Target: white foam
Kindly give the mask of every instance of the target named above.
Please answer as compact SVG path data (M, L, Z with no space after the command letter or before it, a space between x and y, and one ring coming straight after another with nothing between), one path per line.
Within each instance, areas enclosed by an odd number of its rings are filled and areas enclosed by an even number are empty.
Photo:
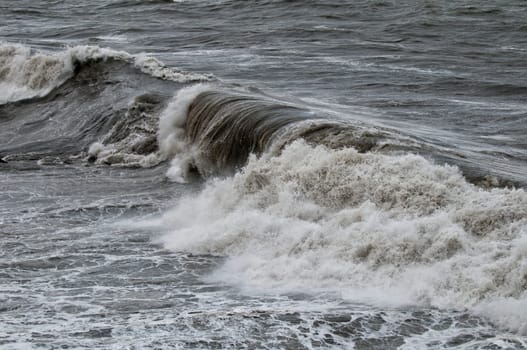
M503 328L507 328L524 335L527 334L527 298L518 299L511 297L500 297L502 298L497 298L490 301L484 301L475 308L476 313L490 319L497 325Z
M115 42L119 42L121 43L125 42L129 42L129 40L127 36L123 35L104 35L100 36L97 36L96 38L103 41Z
M29 48L19 45L0 45L0 104L8 102L36 96L41 96L47 93L55 86L63 82L73 71L73 63L63 55L53 56L44 55L40 54L32 55Z
M455 167L435 165L416 155L390 156L370 153L360 154L352 149L330 150L323 147L311 147L302 142L295 142L274 158L251 159L243 171L231 178L212 181L199 195L182 199L176 207L164 215L160 225L167 233L159 239L169 249L227 256L226 263L210 278L240 285L245 288L336 292L348 299L380 304L413 304L447 308L468 309L487 317L501 326L525 334L527 291L526 239L527 235L527 195L523 190L505 189L484 190L467 183Z
M136 151L156 141L151 138L156 132L146 119L150 119L151 124L154 117L144 114L139 127L132 122L127 123L123 126L122 124L116 124L105 137L103 142L98 141L91 144L88 150L88 159L94 159L97 164L103 164L130 167L152 167L157 165L166 159L158 152L153 152L149 153L143 152L137 153ZM126 137L120 139L116 142L112 142L112 137L114 133L122 132L122 128L129 128ZM129 120L129 110L125 115L125 120ZM133 108L134 101L130 104Z
M212 88L211 84L197 84L179 90L162 114L160 118L158 133L158 142L161 154L166 159L172 159L171 166L168 171L167 176L174 181L182 183L186 182L186 176L188 171L188 167L192 160L193 156L192 148L185 136L185 124L189 107L192 102L199 94Z
M197 81L208 81L214 79L213 75L209 74L192 73L180 71L174 69L166 66L159 60L144 53L133 56L134 63L142 72L155 77L182 83Z
M155 166L161 163L164 159L156 152L144 155L133 153L130 149L134 147L132 142L129 137L127 140L128 144L121 142L117 145L113 144L105 145L101 148L97 149L101 144L100 142L96 142L90 146L88 154L96 157L95 164L103 164L124 167L140 167L147 168ZM93 152L95 148L99 152ZM141 142L139 139L137 143Z

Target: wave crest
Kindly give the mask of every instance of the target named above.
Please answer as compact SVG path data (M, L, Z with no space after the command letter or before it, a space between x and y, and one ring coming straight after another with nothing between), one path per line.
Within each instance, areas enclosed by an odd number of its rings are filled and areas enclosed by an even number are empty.
M174 157L173 165L168 175L179 181L183 179L190 169L194 169L204 176L215 174L232 174L243 166L251 154L262 155L277 155L283 147L293 141L301 138L315 144L324 144L335 148L347 146L352 146L362 152L386 147L388 139L396 139L378 128L368 127L358 122L352 123L330 118L321 113L259 93L235 88L202 84L183 89L179 91L161 117L158 138L161 149L167 158ZM406 147L400 144L397 149ZM392 149L397 146L392 142Z

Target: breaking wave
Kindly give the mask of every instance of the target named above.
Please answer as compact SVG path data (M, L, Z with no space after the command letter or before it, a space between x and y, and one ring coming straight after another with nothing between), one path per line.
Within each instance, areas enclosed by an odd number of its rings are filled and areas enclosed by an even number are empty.
M208 75L178 72L149 57L94 47L75 47L56 54L34 53L22 46L0 45L0 88L6 92L0 104L0 139L9 141L0 150L4 161L38 160L40 164L61 163L73 157L100 164L150 167L167 160L171 162L167 175L175 181L186 182L194 171L205 177L220 174L221 178L210 178L202 192L183 198L155 224L165 234L159 239L170 249L226 256L226 262L211 278L240 285L246 288L332 292L349 299L371 303L407 304L472 310L501 326L527 335L527 278L527 195L523 189L497 188L503 180L489 175L491 171L461 155L396 131L364 123L348 115L344 119L317 107L275 97L257 90L210 82L188 86L195 81L211 81Z
M158 138L161 153L173 163L167 175L177 181L184 181L190 172L196 171L205 176L213 174L234 174L210 180L201 193L183 199L153 225L165 234L158 239L169 249L200 254L212 254L226 257L226 263L209 278L251 289L335 293L347 299L375 304L416 305L446 309L465 309L489 319L500 327L527 334L527 264L527 195L522 188L492 188L500 181L490 176L470 183L466 175L475 173L474 168L445 164L434 160L454 160L454 156L417 140L377 127L368 126L356 121L342 120L254 91L206 85L198 85L180 90L162 114Z

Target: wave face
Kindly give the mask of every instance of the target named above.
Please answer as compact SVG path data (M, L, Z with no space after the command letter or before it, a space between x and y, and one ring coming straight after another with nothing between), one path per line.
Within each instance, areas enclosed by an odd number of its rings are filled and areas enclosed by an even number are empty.
M245 165L250 155L276 155L286 145L300 138L315 144L323 144L335 148L346 146L352 146L362 152L388 146L389 134L377 128L368 127L358 122L352 123L330 117L322 113L260 93L224 86L215 86L208 84L194 86L181 90L163 113L160 123L159 142L166 157L176 156L172 172L177 179L183 179L189 168L197 170L203 176L218 174L233 173ZM185 169L175 169L181 166ZM404 147L401 142L400 149Z
M386 138L387 134L378 129L368 128L357 122L353 124L333 119L311 110L260 95L237 94L231 91L203 91L188 106L185 130L188 140L200 150L201 159L206 158L207 162L216 170L244 165L250 154L260 155L271 150L277 150L294 140L301 138L312 143L329 145L333 147L352 146L362 152L370 150L377 146L382 138Z
M228 257L225 264L211 276L213 280L237 284L245 288L262 290L302 290L315 292L332 292L351 300L377 304L422 305L443 308L467 309L489 318L498 325L527 334L527 318L523 311L527 306L527 272L525 263L527 256L527 195L523 190L505 189L484 190L467 182L456 167L435 165L418 155L386 155L373 152L361 153L352 148L332 149L322 146L311 146L302 140L285 147L279 156L268 158L252 157L246 167L232 177L211 181L200 194L180 200L176 207L166 213L158 224L166 233L160 240L170 249L201 254L214 254Z

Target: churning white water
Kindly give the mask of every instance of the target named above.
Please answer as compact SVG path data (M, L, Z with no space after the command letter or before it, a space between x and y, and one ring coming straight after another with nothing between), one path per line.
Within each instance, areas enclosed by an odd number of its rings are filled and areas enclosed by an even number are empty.
M443 308L468 309L477 314L482 314L503 327L525 333L527 322L525 310L527 306L527 238L527 195L524 190L504 189L484 190L466 182L455 167L434 164L419 156L411 155L390 156L378 154L361 154L353 149L331 150L321 146L313 147L299 141L287 147L279 157L252 158L247 166L232 178L212 180L201 193L180 200L174 208L163 215L159 225L167 232L160 239L168 249L226 256L226 263L212 275L213 280L227 281L251 288L334 292L350 300L384 304L423 305Z

